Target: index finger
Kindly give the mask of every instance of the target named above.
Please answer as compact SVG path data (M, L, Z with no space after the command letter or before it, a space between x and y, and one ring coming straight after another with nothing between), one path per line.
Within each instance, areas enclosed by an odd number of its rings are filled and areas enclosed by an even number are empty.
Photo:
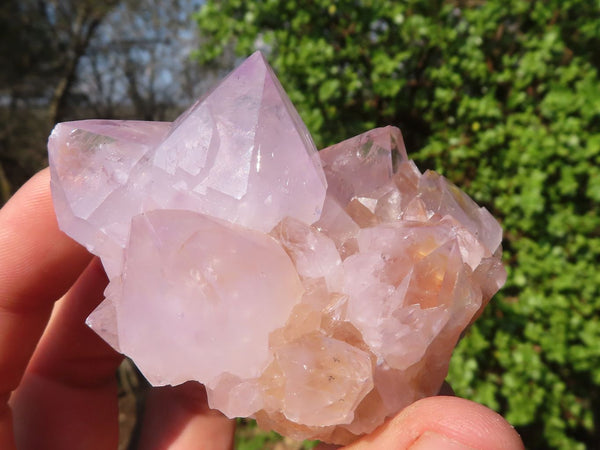
M35 347L48 321L54 302L66 292L89 262L91 255L59 230L51 201L49 169L45 169L28 181L0 211L0 448L12 448L12 425L7 402L11 392L17 387Z

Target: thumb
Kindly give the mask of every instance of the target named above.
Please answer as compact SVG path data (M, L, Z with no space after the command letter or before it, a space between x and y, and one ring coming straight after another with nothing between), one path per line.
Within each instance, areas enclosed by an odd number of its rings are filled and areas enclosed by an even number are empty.
M373 450L378 449L401 450L460 450L467 449L490 450L520 450L524 448L521 438L512 426L501 416L485 406L461 398L437 396L423 399L409 406L373 433L362 438L345 448L349 450Z

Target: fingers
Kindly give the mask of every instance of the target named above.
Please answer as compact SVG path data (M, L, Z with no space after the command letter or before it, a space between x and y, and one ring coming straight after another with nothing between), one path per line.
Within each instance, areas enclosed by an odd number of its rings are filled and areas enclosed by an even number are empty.
M94 449L114 448L117 413L114 371L119 358L90 331L83 325L85 317L99 302L106 281L98 264L94 263L63 300L34 356L18 389L10 400L14 412L18 448L45 448ZM0 212L0 397L0 449L15 449L11 416L5 402L19 383L49 318L54 302L72 285L91 258L88 253L58 230L49 192L49 175L46 169L28 182ZM154 426L155 435L147 434L161 442L171 440L176 447L191 442L215 443L213 448L228 448L232 446L233 422L207 408L204 392L189 399L183 394L191 389L185 387L161 389L150 397L147 421L156 425L156 419L162 417L160 426ZM172 413L165 417L165 410Z
M99 259L94 258L79 279L57 306L48 327L39 344L27 369L27 373L32 372L60 383L81 388L93 388L115 379L115 372L123 357L115 351L85 324L85 320L104 298L103 293L108 281Z
M0 211L0 448L13 448L10 414L5 402L18 384L30 357L45 327L54 301L62 295L75 280L91 258L88 252L59 231L52 206L49 188L49 172L45 169L26 183Z
M102 299L107 280L99 261L95 258L74 286L59 303L18 388L11 399L15 423L15 432L18 449L99 449L116 448L118 444L118 416L116 370L122 358L85 325L85 319Z
M176 387L163 387L152 389L148 395L139 448L154 450L168 449L173 450L185 450L195 448L201 448L205 450L227 450L233 448L233 434L236 423L217 411L209 409L204 386L194 382L189 382Z
M412 404L372 434L345 448L349 450L367 450L376 449L403 450L407 449L422 450L461 450L466 449L489 450L519 450L524 448L519 435L509 423L495 412L479 404L456 397L430 397Z

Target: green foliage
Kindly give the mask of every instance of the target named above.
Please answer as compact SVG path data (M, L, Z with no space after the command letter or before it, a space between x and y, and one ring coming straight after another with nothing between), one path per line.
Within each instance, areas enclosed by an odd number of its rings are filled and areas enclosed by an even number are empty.
M235 441L235 448L239 450L260 450L264 449L269 445L281 441L281 436L272 431L268 433L258 432L255 421L251 421L244 419L238 419L237 421Z
M288 448L284 445L282 445L283 437L274 431L266 432L260 430L254 420L244 419L239 418L236 423L235 446L236 450L265 450L273 448ZM299 450L309 450L315 447L319 441L308 441L308 440L293 446L293 448Z
M208 0L196 18L207 43L198 54L204 62L212 61L232 45L238 55L247 55L258 47L266 48L271 62L318 144L324 146L377 126L393 124L402 128L411 155L425 168L433 168L453 180L500 219L505 230L504 257L510 274L506 285L458 347L448 375L458 394L479 401L501 412L518 428L529 448L580 448L596 446L600 429L600 269L600 81L600 3L595 0L493 0L472 2L431 0L277 1L248 2Z

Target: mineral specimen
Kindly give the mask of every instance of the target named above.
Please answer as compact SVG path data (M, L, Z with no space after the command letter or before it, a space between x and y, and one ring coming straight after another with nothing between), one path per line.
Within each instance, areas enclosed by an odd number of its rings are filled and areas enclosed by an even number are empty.
M263 56L257 52L173 123L92 120L58 124L48 140L53 195L60 228L101 258L110 281L102 304L88 317L88 324L115 348L131 357L153 385L177 385L193 379L206 385L210 405L231 417L255 417L260 425L298 439L311 438L347 444L419 398L436 394L447 372L449 357L460 335L506 279L500 259L501 228L491 215L442 177L432 172L421 173L407 156L399 129L381 127L317 152L308 132Z

